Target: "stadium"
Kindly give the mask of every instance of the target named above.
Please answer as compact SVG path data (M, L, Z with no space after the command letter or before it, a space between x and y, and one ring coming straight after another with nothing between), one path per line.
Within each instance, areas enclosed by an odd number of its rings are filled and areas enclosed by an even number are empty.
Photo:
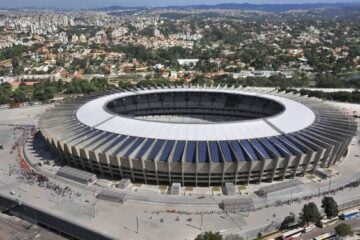
M114 179L127 178L136 183L164 185L179 183L184 186L222 186L227 182L242 184L268 182L301 176L320 167L328 167L340 161L346 156L349 143L356 132L356 124L352 117L338 109L318 99L285 92L278 92L274 89L243 88L212 86L178 86L174 87L138 88L127 90L116 89L105 93L88 95L58 104L42 116L39 123L40 131L52 150L64 159L68 165L95 173L99 176Z

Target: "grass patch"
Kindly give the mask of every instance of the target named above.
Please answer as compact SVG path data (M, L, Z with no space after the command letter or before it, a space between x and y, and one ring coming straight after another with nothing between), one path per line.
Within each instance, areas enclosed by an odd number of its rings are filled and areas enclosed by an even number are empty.
M137 187L141 187L143 185L140 183L134 183L133 186Z
M186 187L186 191L193 191L193 187Z
M159 189L163 191L167 190L167 187L169 186L163 185L159 185Z

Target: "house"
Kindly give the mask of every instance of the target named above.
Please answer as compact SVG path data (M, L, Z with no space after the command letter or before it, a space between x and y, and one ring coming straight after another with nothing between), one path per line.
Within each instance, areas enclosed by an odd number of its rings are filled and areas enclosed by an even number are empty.
M288 49L288 55L294 57L303 57L304 55L304 50L301 48L296 48L292 49Z
M178 75L177 71L171 71L170 74L170 78L176 79L178 76Z
M8 82L11 86L12 90L14 90L18 88L21 84L27 86L32 86L39 83L41 81L37 80L30 80L22 81L15 79L13 79Z
M12 63L12 59L5 59L7 60L0 61L0 69L5 70L12 70L13 66Z
M195 66L199 60L200 59L178 59L178 63L182 66Z
M161 76L165 78L169 77L170 73L169 71L164 69L164 70L161 71Z
M65 79L68 78L69 74L69 73L66 69L62 68L59 72L60 76L61 79Z

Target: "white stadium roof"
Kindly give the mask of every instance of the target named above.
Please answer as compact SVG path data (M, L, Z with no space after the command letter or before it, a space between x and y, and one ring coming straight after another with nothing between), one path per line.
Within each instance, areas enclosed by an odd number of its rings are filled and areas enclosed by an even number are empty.
M178 140L209 141L250 139L268 137L295 132L306 128L312 124L315 120L315 113L308 107L298 102L282 97L265 94L255 93L231 89L188 88L175 88L171 89L155 89L139 90L132 92L126 92L109 95L92 100L83 105L77 110L76 115L77 119L84 124L92 128L123 135L147 138L170 140ZM261 97L273 100L283 105L285 110L279 114L265 118L252 120L202 124L196 123L177 123L161 122L136 119L114 114L106 110L106 106L110 101L124 97L141 94L160 93L165 92L219 92L235 94L250 95Z

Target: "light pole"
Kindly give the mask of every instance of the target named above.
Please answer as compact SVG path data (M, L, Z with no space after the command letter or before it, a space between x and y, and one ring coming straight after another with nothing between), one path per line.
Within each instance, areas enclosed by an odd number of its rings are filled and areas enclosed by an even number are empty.
M330 195L331 188L332 176L330 176L329 184L328 195Z
M95 193L96 193L94 189L93 192L93 196L92 207L93 217L95 220L96 216L96 210L95 206L96 204L96 200Z
M201 231L203 231L203 213L201 211Z
M94 196L93 207L93 216L95 220L96 217L96 200Z
M136 216L136 232L138 235L139 231L139 227L138 216Z

